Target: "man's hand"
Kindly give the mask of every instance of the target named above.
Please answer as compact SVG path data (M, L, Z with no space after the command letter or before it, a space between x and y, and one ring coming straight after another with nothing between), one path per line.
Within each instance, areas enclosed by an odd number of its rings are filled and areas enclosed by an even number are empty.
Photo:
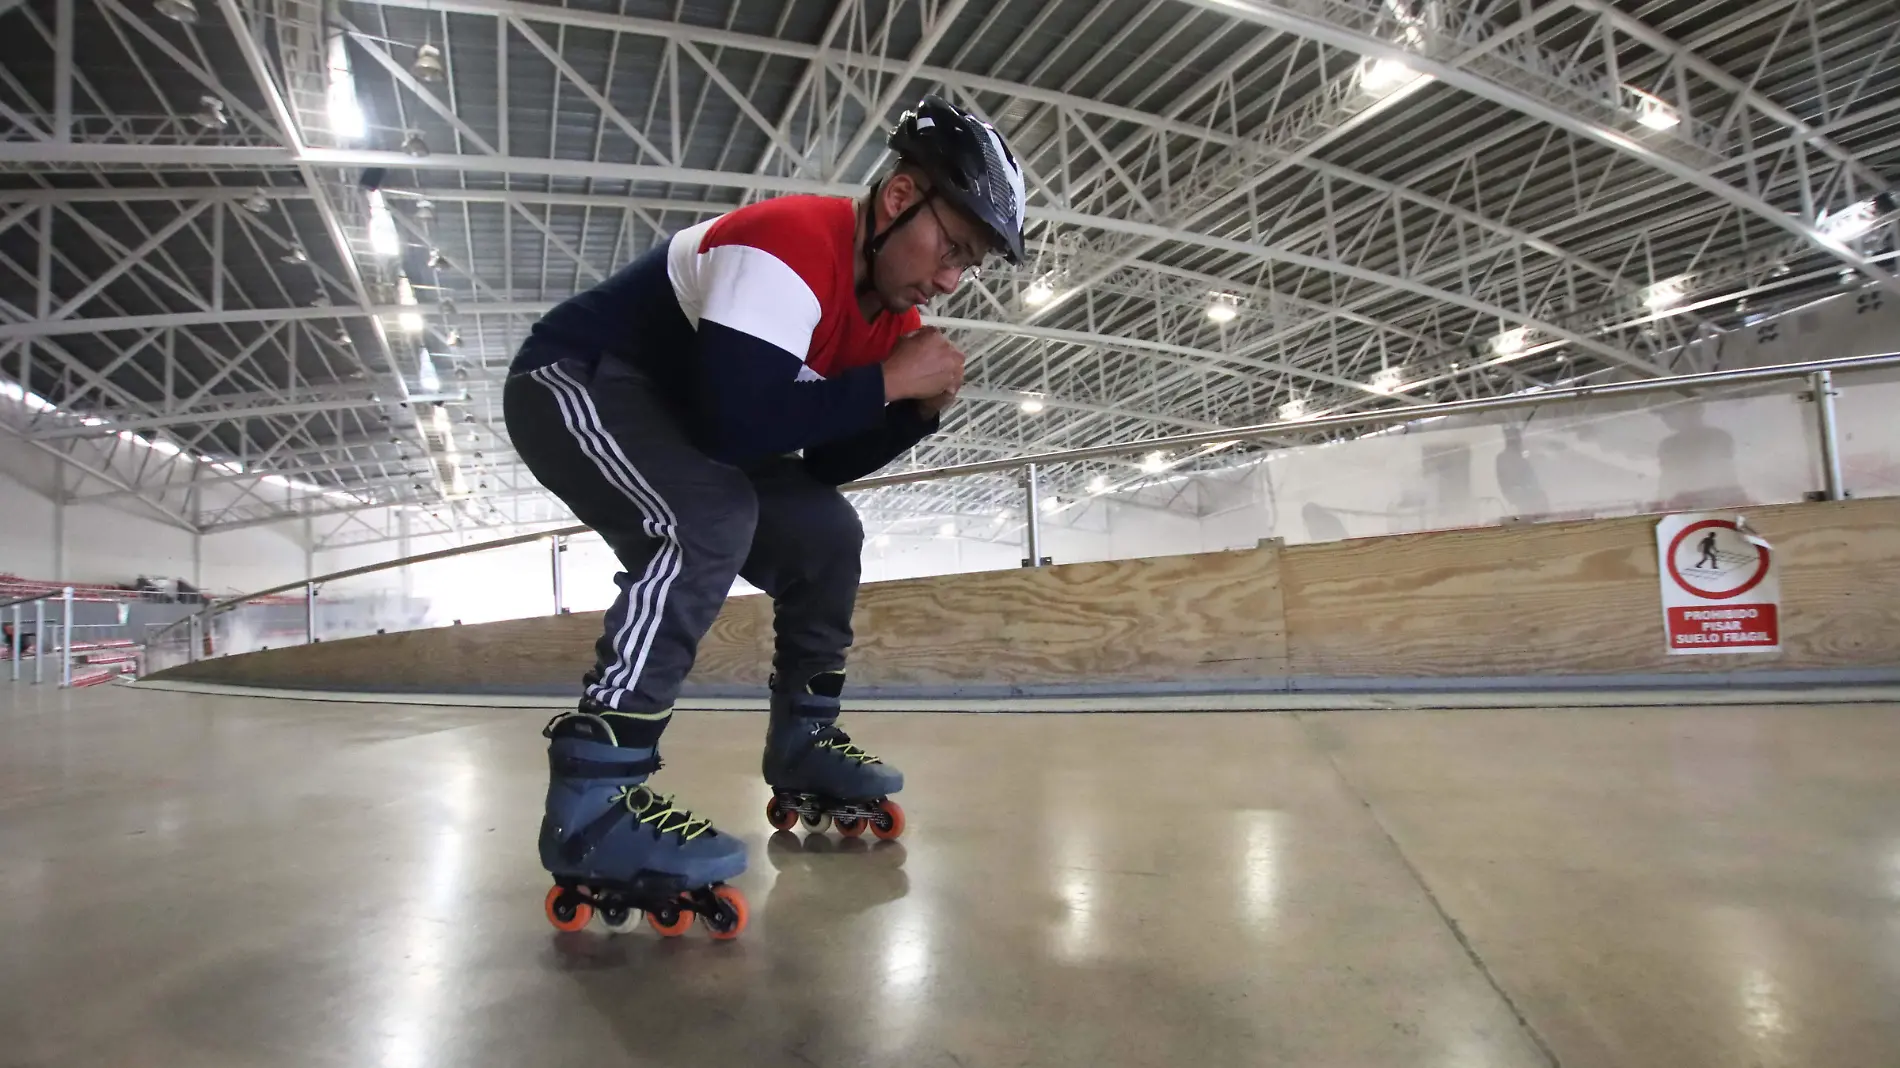
M917 403L924 418L928 419L940 416L946 409L956 402L958 389L951 389L932 397L919 399Z
M949 393L952 397L962 384L965 355L953 345L936 328L926 327L900 338L883 365L886 403L906 398L935 400Z

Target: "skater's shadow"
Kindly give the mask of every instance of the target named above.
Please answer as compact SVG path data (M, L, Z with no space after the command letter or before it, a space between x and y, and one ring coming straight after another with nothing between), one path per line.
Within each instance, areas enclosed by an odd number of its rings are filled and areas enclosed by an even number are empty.
M909 892L909 879L903 867L908 854L901 840L868 840L864 838L836 838L823 834L802 836L792 831L778 831L768 839L766 854L777 875L763 904L765 916L788 916L809 910L830 916L855 914L900 899Z

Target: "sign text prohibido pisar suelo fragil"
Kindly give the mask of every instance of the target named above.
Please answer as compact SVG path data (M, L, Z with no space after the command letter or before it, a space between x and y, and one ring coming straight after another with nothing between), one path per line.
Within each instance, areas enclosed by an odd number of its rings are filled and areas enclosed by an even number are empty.
M1780 651L1779 591L1773 549L1738 516L1694 513L1665 516L1657 525L1661 596L1669 654L1709 654Z

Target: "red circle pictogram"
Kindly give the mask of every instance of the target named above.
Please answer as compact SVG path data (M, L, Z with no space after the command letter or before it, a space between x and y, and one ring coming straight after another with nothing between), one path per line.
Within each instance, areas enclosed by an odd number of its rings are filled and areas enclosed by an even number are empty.
M1732 599L1754 588L1767 576L1770 562L1769 550L1756 544L1757 565L1753 574L1737 588L1724 591L1709 590L1696 585L1684 577L1678 565L1678 552L1682 542L1691 534L1709 528L1738 530L1734 522L1727 520L1703 520L1689 525L1679 532L1671 542L1666 557L1670 575L1681 588L1694 595L1711 600Z

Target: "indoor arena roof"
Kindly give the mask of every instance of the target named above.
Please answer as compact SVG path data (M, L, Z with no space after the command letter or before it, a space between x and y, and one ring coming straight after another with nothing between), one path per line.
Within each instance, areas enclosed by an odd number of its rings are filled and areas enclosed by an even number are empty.
M783 191L856 194L886 161L882 133L926 91L946 95L995 121L1029 171L1031 263L995 266L928 311L970 354L969 384L945 429L902 463L928 467L1281 420L1299 442L1303 417L1593 380L1707 370L1703 339L1847 286L1896 288L1891 178L1900 162L1900 26L1889 0L1709 0L1450 3L1433 0L678 0L390 0L0 0L0 376L38 399L10 433L55 453L97 437L191 457L203 478L99 472L186 526L206 532L304 515L329 518L337 543L380 537L377 524L340 517L409 505L420 528L520 527L567 518L513 460L500 419L499 380L534 317L682 226ZM993 513L1015 490L1001 477L879 490L859 502L872 517ZM1212 459L1182 454L1148 464L1065 465L1058 493L1129 482ZM255 491L213 509L187 490L208 478Z

